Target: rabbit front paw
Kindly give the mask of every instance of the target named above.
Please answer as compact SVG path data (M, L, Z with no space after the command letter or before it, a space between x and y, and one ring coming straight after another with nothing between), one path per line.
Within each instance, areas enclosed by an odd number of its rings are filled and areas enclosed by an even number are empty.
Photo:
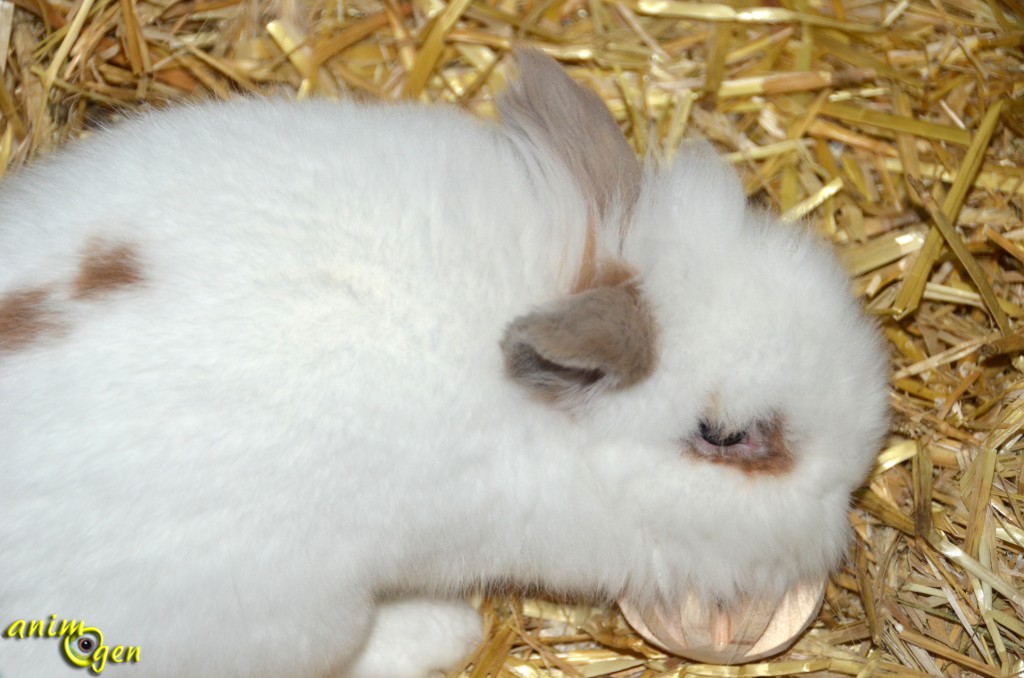
M464 601L450 601L422 598L404 598L383 603L379 608L368 640L354 663L345 674L343 678L424 678L435 675L444 675L469 655L482 638L482 629L480 615Z

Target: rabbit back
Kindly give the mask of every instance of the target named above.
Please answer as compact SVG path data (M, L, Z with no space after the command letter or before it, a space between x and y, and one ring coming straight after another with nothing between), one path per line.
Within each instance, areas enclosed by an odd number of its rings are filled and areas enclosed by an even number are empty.
M190 667L188 656L170 657L160 635L170 633L207 663L195 675L271 675L272 662L247 656L263 637L290 668L327 669L325 646L339 652L337 633L361 628L377 581L400 578L431 524L463 519L465 512L436 502L434 490L482 448L475 432L509 426L500 416L519 397L505 381L498 344L505 320L556 293L560 263L581 238L566 235L562 249L550 245L586 217L556 173L539 182L535 166L490 126L455 112L408 107L245 101L185 108L129 122L13 178L0 191L0 399L6 473L0 477L0 608L17 614L52 613L94 622L108 637L141 644L150 672L162 665L180 675ZM0 669L30 677L33 666L54 668L27 642L0 645ZM140 625L141 610L166 611L180 621ZM235 631L214 639L206 631L211 625ZM466 537L494 528L484 521Z

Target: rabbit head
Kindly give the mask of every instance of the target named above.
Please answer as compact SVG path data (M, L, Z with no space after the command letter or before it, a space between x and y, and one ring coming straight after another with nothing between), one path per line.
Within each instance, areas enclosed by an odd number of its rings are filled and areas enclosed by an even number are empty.
M551 61L523 52L521 82L499 105L513 135L545 147L572 174L589 207L587 233L564 297L512 321L502 343L508 375L547 404L563 408L594 431L593 473L610 478L607 496L641 540L619 600L630 621L651 640L676 653L711 661L744 661L779 651L793 640L816 615L825 578L841 556L846 542L849 495L863 480L885 429L886 364L875 329L862 315L834 258L803 226L778 223L771 215L748 206L738 177L703 144L683 151L671 167L642 170L600 100L577 86ZM543 95L544 88L558 89L562 95Z

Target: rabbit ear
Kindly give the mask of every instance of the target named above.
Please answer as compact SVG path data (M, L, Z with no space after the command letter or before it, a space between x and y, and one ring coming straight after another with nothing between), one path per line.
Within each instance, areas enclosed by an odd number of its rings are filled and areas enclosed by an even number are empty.
M512 134L553 154L572 175L586 199L590 212L586 244L575 289L579 291L590 287L599 274L597 261L616 256L640 191L641 169L635 155L600 97L575 83L555 61L536 51L518 48L515 52L519 68L519 80L499 98L497 106L503 121ZM610 238L612 242L601 246L600 242Z
M515 50L521 78L498 101L498 110L514 138L552 154L572 175L588 204L587 236L572 296L514 320L507 328L501 345L508 375L536 396L563 405L571 405L582 395L589 395L599 389L627 388L650 375L656 359L654 322L647 302L631 271L618 260L624 231L640 192L641 171L638 161L601 99L569 78L556 62L534 50Z
M651 373L656 359L655 325L647 303L637 282L631 279L617 285L599 286L571 296L544 309L516 318L508 327L501 345L508 375L535 395L558 404L572 404L579 395L588 393L597 388L624 388L639 382Z

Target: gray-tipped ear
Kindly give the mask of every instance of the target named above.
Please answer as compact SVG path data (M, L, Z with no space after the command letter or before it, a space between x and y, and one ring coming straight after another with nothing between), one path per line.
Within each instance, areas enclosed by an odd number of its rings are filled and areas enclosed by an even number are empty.
M616 208L623 217L630 212L639 194L642 171L635 155L600 97L574 82L555 61L537 51L526 49L515 49L520 78L499 98L497 106L503 121L512 132L554 153L572 174L595 209L597 221L602 221Z
M647 304L636 282L630 281L616 286L596 287L562 300L544 309L516 318L508 327L501 344L508 375L536 396L555 402L566 402L594 387L614 389L630 387L650 375L656 361L656 330Z

